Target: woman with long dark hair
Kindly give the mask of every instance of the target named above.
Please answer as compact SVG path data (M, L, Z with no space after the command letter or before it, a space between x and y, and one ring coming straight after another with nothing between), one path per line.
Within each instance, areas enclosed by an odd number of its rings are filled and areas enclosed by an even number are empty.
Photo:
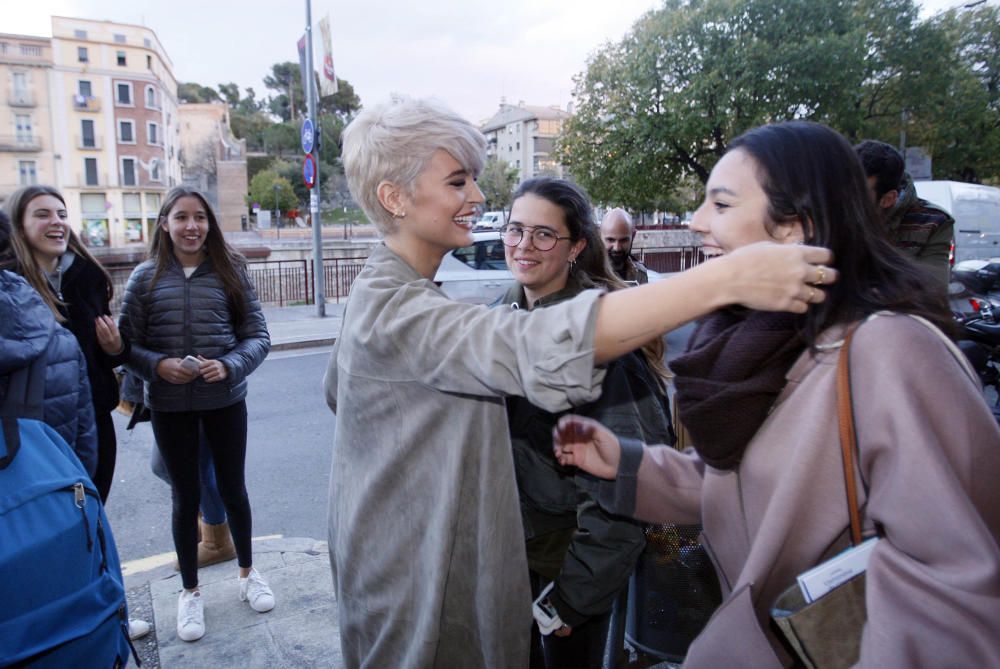
M124 361L126 350L110 316L110 303L113 293L112 283L107 272L82 243L70 225L66 201L57 189L42 184L22 188L11 195L6 204L12 227L10 241L13 257L8 259L5 267L22 275L39 294L55 315L57 320L74 334L84 355L93 399L98 448L97 467L93 480L102 501L106 503L112 486L117 447L112 413L119 401L118 384L113 369Z
M848 346L851 392L858 452L856 475L864 536L879 537L868 561L866 581L867 622L860 643L859 667L1000 667L1000 495L1000 430L986 405L974 373L949 338L950 314L929 276L895 250L882 235L860 165L849 143L826 125L792 121L754 129L735 139L710 175L704 201L691 222L710 253L727 254L760 240L816 244L832 248L840 278L824 302L799 315L778 315L744 309L723 309L701 320L686 354L672 361L680 414L693 439L694 453L622 441L598 423L582 417L564 417L559 424L555 449L559 461L617 481L599 493L610 509L652 522L704 523L704 546L714 557L725 599L688 652L684 667L789 667L794 653L768 620L774 600L801 575L849 546L847 489L839 447L836 366L842 347Z
M126 288L119 327L131 344L128 367L145 381L144 403L149 407L156 442L170 477L173 501L172 531L184 588L178 601L177 630L180 639L193 642L205 634L203 604L198 586L199 428L203 430L215 464L218 486L227 514L239 564L240 597L259 613L271 610L275 603L272 591L252 565L251 512L244 475L247 436L246 377L265 359L271 343L257 297L247 275L243 258L226 243L213 210L200 192L176 187L166 195L151 242L150 259L136 267Z
M600 669L603 665L612 606L626 584L645 543L643 526L633 521L604 512L589 496L575 470L558 465L552 453L552 429L560 415L534 405L525 397L508 397L507 409L533 595L538 598L547 587L550 591L544 600L558 615L558 620L541 620L532 630L531 667L543 668ZM508 223L501 230L507 263L517 283L499 300L504 307L522 310L541 309L569 300L587 289L619 290L626 287L613 271L593 217L593 207L583 189L566 180L542 177L523 181L514 194ZM608 364L599 399L576 404L568 410L605 422L618 433L647 442L671 443L672 435L664 385L668 375L663 363L664 343L659 336L638 351L627 354Z

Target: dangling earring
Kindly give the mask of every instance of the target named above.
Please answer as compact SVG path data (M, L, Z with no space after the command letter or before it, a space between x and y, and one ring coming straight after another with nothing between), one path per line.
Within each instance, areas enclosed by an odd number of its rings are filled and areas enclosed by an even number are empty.
M568 262L569 266L569 271L572 273L575 269L575 258L571 258Z

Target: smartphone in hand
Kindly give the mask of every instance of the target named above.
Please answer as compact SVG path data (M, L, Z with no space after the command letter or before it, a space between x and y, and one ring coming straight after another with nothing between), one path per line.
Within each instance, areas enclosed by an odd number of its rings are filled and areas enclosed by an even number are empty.
M182 359L181 364L184 368L190 371L195 372L199 372L201 363L199 359L191 355L187 355L186 357Z
M554 586L554 582L547 586L533 603L533 615L539 627L541 634L546 636L565 625L564 624L557 611L549 598L549 596Z

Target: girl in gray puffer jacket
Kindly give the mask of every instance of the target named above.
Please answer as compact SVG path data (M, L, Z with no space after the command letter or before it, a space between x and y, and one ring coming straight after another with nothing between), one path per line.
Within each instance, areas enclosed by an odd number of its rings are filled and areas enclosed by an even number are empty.
M131 342L128 368L145 381L144 402L149 407L156 442L171 479L173 499L172 530L184 588L179 598L177 624L178 638L193 642L205 634L202 598L198 589L197 562L199 487L199 427L203 428L214 459L218 485L229 519L240 570L240 598L261 613L274 607L274 594L252 564L251 537L252 522L244 475L247 431L246 378L265 358L271 343L257 297L247 275L243 258L226 243L212 208L200 192L176 187L166 195L151 242L150 259L135 268L125 291L119 330Z

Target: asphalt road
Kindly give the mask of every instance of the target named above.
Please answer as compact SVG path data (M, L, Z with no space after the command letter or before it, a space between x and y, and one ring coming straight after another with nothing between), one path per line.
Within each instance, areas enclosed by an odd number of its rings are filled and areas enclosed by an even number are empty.
M326 538L326 510L331 449L335 420L322 397L322 380L329 354L327 348L272 353L249 379L248 416L247 485L254 517L254 536L280 535L321 539ZM170 530L170 488L151 472L149 464L154 442L149 423L142 423L131 431L126 431L127 417L115 413L115 422L118 433L118 456L114 481L107 507L121 559L125 562L174 551Z
M329 347L272 353L249 379L247 485L253 511L254 537L278 535L326 539L326 512L329 472L335 418L328 409L322 394L322 380L329 354ZM107 507L122 563L169 554L172 561L173 545L170 530L170 493L168 485L152 474L149 464L154 442L149 423L141 423L131 431L126 431L127 417L116 413L115 422L118 433L118 457L114 482ZM668 336L668 360L683 350L692 326L687 326Z

